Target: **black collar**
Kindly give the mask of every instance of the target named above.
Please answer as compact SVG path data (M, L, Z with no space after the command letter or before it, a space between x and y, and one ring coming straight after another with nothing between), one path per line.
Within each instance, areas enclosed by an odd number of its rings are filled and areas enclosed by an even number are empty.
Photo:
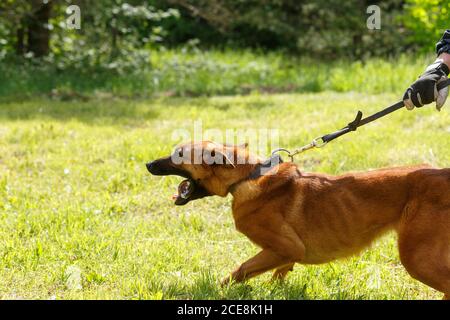
M238 181L230 186L229 189L230 192L234 190L238 184L239 184L246 181L258 179L259 177L263 176L269 171L283 162L282 158L277 154L275 154L265 161L256 165L252 172L249 175L249 176L243 179Z

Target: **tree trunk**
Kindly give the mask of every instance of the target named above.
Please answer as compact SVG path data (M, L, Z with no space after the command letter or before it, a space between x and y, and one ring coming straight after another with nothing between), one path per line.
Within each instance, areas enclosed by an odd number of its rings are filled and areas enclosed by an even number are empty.
M43 0L31 0L32 10L30 18L28 24L28 51L33 52L35 57L40 57L48 55L49 51L50 31L48 25L51 14L52 5L52 1L50 0L46 3L43 3Z
M20 56L22 56L25 52L25 36L24 23L25 22L21 21L16 32L16 39L17 37L16 44L16 54Z

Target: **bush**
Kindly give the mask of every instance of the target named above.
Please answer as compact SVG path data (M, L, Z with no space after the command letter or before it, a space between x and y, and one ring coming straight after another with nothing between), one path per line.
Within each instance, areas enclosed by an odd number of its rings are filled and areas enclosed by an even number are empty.
M288 55L279 52L265 53L246 50L205 51L191 50L162 50L147 52L145 68L131 68L129 72L118 72L104 68L60 69L54 64L35 64L32 59L21 62L0 63L0 97L27 97L36 94L48 94L58 98L62 92L66 98L95 95L102 92L119 96L147 97L156 95L177 96L249 94L253 91L267 93L290 92L315 92L330 90L342 92L355 91L370 93L391 92L399 94L420 74L433 57L421 56L417 57L410 54L390 59L371 58L364 62L345 59L333 61L320 61L313 59Z
M450 29L450 23L449 19L450 9L450 0L406 0L407 3L405 7L406 12L403 18L405 26L411 31L408 41L414 47L411 49L418 49L423 52L430 52L430 51L446 29Z

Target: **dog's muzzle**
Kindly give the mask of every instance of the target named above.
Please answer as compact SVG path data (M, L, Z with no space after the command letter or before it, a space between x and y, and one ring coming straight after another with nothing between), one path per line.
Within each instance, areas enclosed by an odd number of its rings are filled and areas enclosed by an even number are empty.
M146 164L147 170L153 175L161 176L170 175L176 175L181 176L186 178L190 178L190 175L185 172L184 170L174 167L172 164L170 157L166 157L168 158L164 158L153 161Z
M184 205L193 200L205 197L211 195L204 187L197 183L193 180L189 173L181 169L177 168L172 165L170 157L166 158L160 159L147 163L146 166L147 170L153 175L162 176L171 175L175 175L183 177L188 179L181 182L178 188L178 194L174 196L175 204L178 205Z

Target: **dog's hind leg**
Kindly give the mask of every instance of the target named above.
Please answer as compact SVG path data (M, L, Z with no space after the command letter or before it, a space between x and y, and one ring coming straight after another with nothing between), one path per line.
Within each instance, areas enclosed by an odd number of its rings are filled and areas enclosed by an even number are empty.
M278 268L275 271L272 277L272 280L283 280L290 271L293 271L293 266L294 268L295 263L290 263L286 265Z
M418 205L411 211L406 213L398 229L399 235L399 250L401 262L412 277L445 294L444 298L450 298L450 212L447 206L441 208L434 203L430 202Z

